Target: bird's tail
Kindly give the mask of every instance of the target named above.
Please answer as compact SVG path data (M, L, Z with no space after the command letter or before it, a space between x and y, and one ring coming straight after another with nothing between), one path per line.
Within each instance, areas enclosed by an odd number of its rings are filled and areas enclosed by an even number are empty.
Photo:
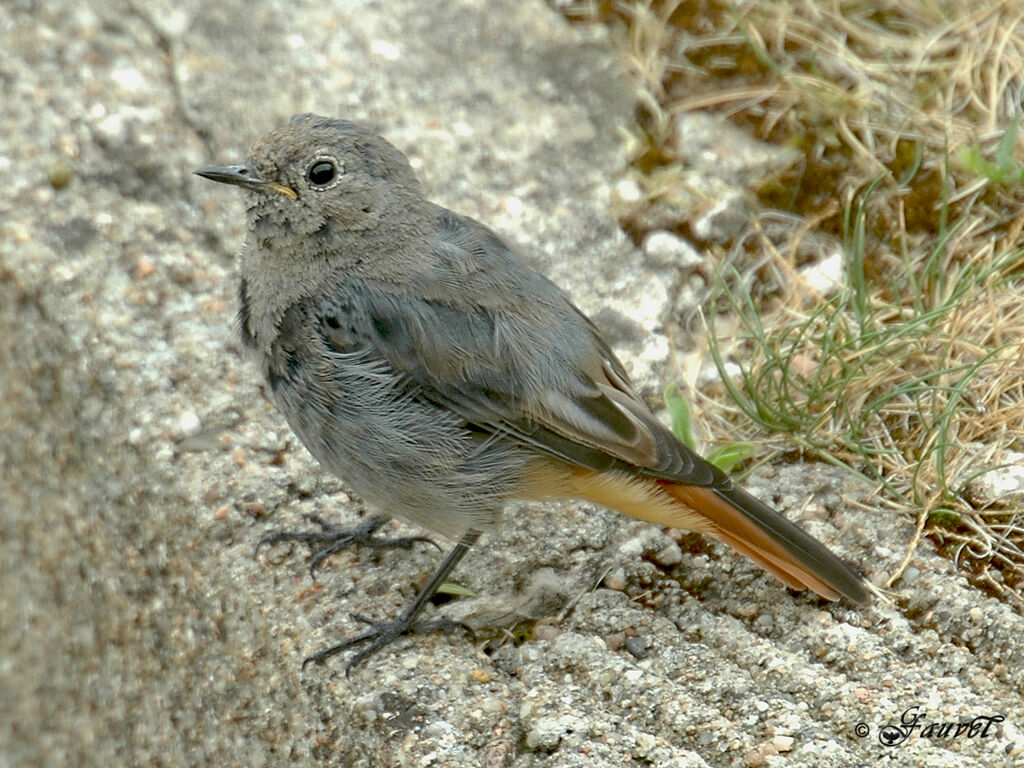
M735 486L725 489L657 481L663 491L686 506L688 512L695 512L703 519L693 527L719 539L750 558L792 588L809 589L827 599L834 600L843 597L857 604L867 603L870 598L865 582L859 574L822 544L755 497Z
M599 472L546 460L537 462L530 474L531 485L525 489L524 498L582 498L642 520L670 527L706 533L728 544L795 589L810 589L826 599L834 600L844 597L857 604L869 603L868 587L860 575L823 545L780 514L748 493L726 481L717 485L706 486L674 482L619 470Z

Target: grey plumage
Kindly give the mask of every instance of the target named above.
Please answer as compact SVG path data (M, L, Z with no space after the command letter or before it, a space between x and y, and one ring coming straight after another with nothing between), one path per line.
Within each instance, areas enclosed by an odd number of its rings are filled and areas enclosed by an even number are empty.
M651 437L608 400L594 382L592 373L606 368L626 387L626 372L583 315L552 282L524 265L491 229L426 201L403 155L363 127L344 121L302 115L255 147L249 163L256 175L297 191L297 201L273 189L258 187L249 213L253 226L239 259L241 305L239 331L266 376L276 404L310 452L371 505L456 539L470 527L488 531L522 482L521 473L532 457L522 442L571 459L591 448L588 464L603 470L641 450L653 470L659 469ZM305 175L317 159L332 159L343 173L324 190L311 185ZM584 434L593 445L549 445L543 428L547 421L573 436ZM686 470L705 469L696 480L711 481L705 466L667 454ZM660 432L660 424L644 417L645 426Z
M239 258L240 291L239 334L267 379L275 403L312 454L380 512L400 516L453 538L494 527L507 500L517 497L583 496L648 520L705 531L732 544L794 586L810 586L825 596L867 600L861 578L818 542L746 493L680 442L656 419L632 388L627 373L591 323L551 281L527 267L497 235L481 224L427 202L404 155L365 126L304 114L258 143L245 165L199 170L200 175L248 188L250 231Z

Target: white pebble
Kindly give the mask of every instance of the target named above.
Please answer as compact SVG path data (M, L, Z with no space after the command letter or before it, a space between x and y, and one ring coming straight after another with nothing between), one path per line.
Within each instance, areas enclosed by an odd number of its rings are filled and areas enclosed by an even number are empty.
M112 70L111 75L116 84L128 92L134 92L140 89L145 82L143 77L137 69L133 68L121 68Z
M658 267L674 267L686 269L690 269L700 264L703 260L699 251L686 240L670 232L663 230L655 230L646 235L642 244L642 249L650 265Z
M519 217L522 215L524 208L523 202L520 198L513 196L509 196L504 199L503 204L506 213L515 217Z
M179 428L181 433L186 437L194 436L200 432L202 428L202 424L200 419L197 414L192 411L186 411L181 414L179 421Z
M389 61L394 61L400 58L401 52L397 46L390 42L382 40L373 40L370 45L370 54L381 57Z
M641 200L643 196L643 192L639 184L635 181L631 179L623 179L616 183L614 188L615 194L619 200L626 203L633 203Z
M799 273L810 289L825 297L835 294L842 286L844 282L844 261L842 253L837 250L824 259L800 268Z

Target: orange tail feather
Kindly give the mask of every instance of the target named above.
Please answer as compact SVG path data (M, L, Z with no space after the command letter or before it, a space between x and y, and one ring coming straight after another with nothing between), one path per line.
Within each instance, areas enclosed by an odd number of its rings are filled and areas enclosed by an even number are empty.
M582 498L642 520L671 527L706 533L728 544L795 589L809 588L826 599L835 600L844 597L859 605L870 600L862 577L824 546L777 512L746 492L730 484L711 487L678 483L615 470L599 472L545 460L537 462L530 475L530 485L524 489L524 498Z
M819 542L762 502L739 488L720 489L662 481L658 483L665 492L709 521L705 531L746 555L792 588L809 589L829 600L845 597L855 603L867 603L869 598L863 579L850 567Z

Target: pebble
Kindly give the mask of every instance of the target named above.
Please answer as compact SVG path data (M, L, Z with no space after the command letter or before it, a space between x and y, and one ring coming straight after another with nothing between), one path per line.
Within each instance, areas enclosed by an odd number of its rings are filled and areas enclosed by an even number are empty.
M200 419L196 413L190 410L183 412L179 418L179 430L182 435L186 437L194 436L200 432L202 428L202 424Z
M643 197L643 190L637 182L631 179L623 179L615 184L614 189L614 193L618 200L625 203L634 203L640 201Z
M752 212L749 201L743 193L736 192L727 195L695 219L692 224L692 232L699 240L714 243L726 243L736 238L748 224L752 216Z
M645 236L641 246L648 263L653 267L660 268L668 268L691 269L701 264L704 260L699 250L682 237L665 230L654 230Z

